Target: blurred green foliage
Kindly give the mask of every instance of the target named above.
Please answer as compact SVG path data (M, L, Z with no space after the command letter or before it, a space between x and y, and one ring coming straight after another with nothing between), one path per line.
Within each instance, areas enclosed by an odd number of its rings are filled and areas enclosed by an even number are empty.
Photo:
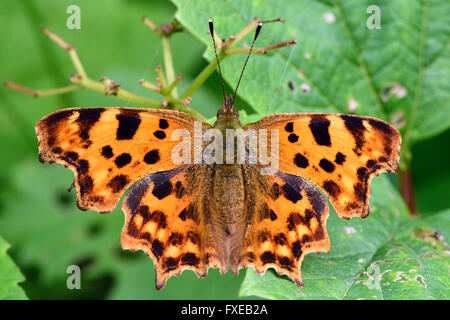
M162 292L155 291L153 264L142 252L131 253L120 249L119 236L123 221L121 210L117 209L108 215L80 211L76 208L74 194L65 192L74 178L70 171L61 167L41 165L38 161L34 123L46 114L61 108L83 106L132 106L128 103L87 90L36 99L0 86L0 227L0 233L12 247L8 251L27 279L21 285L29 298L45 298L191 299L237 299L245 270L237 277L211 270L205 279L199 279L190 271L170 280ZM74 71L66 52L53 43L40 31L39 26L43 24L75 47L90 76L95 79L107 76L134 93L156 98L154 94L139 86L137 80L141 78L153 78L155 66L163 64L161 39L140 22L141 15L146 15L159 25L172 20L177 8L169 1L120 0L76 1L81 9L81 30L66 29L67 7L75 1L20 1L8 0L0 2L0 60L1 80L10 80L37 89L54 88L66 85L69 77ZM292 61L307 68L305 62L296 60L315 41L300 38L303 33L316 28L305 20L289 22L295 20L296 10L286 11L284 4L267 11L261 1L251 1L240 7L233 1L231 5L199 1L177 1L180 10L177 15L186 31L173 36L172 41L175 73L184 73L180 91L208 64L202 56L209 40L206 34L208 17L215 19L217 31L223 36L239 31L255 14L264 20L280 15L289 21L285 24L265 26L260 40L263 45L291 39L293 31L300 42ZM427 228L445 227L441 232L444 237L448 237L448 218L450 179L448 142L450 131L446 131L412 146L412 171L418 209L421 215L427 219ZM303 111L303 104L290 98L282 76L296 78L283 71L292 49L284 48L281 53L285 60L278 61L279 53L252 57L240 90L242 99L238 105L249 112L284 111ZM220 105L222 94L216 72L193 96L191 106L208 118L212 117ZM240 294L274 298L276 290L265 287L274 274L252 280L252 274L248 273ZM82 265L82 290L67 290L66 285L66 267L71 264ZM226 80L234 87L244 56L237 55L225 61L223 67ZM382 224L381 213L376 210L368 219L350 222L361 227ZM394 190L396 201L385 209L389 217L396 211L407 215L403 204ZM332 215L328 227L337 226L330 236L338 238L345 222ZM331 57L323 56L308 67L313 71L316 65L326 66ZM341 267L353 277L358 269L351 261ZM310 254L304 262L316 263L327 256ZM299 298L288 286L282 298ZM320 105L320 97L313 92L308 101ZM281 84L283 89L276 95L268 89ZM348 238L346 242L331 245L343 249L353 240ZM314 74L327 86L327 74ZM429 222L436 215L443 222L440 226ZM336 92L336 106L346 105ZM340 39L340 32L329 34L330 40ZM371 107L363 90L361 100L369 103L361 108ZM318 1L313 4L326 6L333 1ZM420 114L434 113L433 109L423 109ZM339 297L339 292L334 292L323 297ZM380 177L379 186L390 182ZM318 111L326 111L328 106L319 106ZM347 80L344 68L338 72ZM444 113L443 121L448 123L449 115ZM405 2L396 0L400 10ZM448 101L443 96L444 106L448 109ZM262 77L268 70L272 78ZM384 206L381 198L376 207ZM448 65L440 70L448 73ZM305 30L298 31L300 23ZM21 278L15 273L15 282ZM213 58L208 51L207 59Z

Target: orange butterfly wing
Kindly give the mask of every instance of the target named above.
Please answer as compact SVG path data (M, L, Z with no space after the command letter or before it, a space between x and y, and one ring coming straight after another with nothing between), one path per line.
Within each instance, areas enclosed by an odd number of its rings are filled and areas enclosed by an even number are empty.
M302 177L312 182L322 190L329 198L335 210L340 217L347 219L357 216L366 217L369 211L370 182L372 177L384 171L388 172L397 171L401 141L400 133L392 126L380 120L373 118L348 115L328 114L274 114L265 117L254 123L246 124L245 129L253 128L258 129L273 129L278 130L279 145L279 171Z
M303 286L301 274L301 264L304 256L310 252L330 251L330 243L326 228L326 221L329 215L327 202L320 192L310 183L303 178L279 172L275 175L260 175L258 167L245 165L244 170L247 198L246 214L248 222L242 247L236 247L235 251L231 253L231 268L236 273L239 268L250 266L259 274L263 274L267 268L273 267L281 275L287 275L299 286Z
M207 170L202 170L197 166L187 166L183 168L151 174L135 185L127 195L123 203L122 208L125 214L125 223L121 236L121 244L124 249L143 250L151 257L155 265L156 289L164 288L167 279L188 269L192 270L200 277L205 277L209 267L220 268L222 274L228 270L227 259L223 250L219 251L215 248L222 248L217 242L218 235L212 223L214 219L211 206L208 205L208 200L210 185L210 177Z
M132 184L145 175L155 172L173 169L179 166L171 161L171 149L179 141L171 141L171 135L175 129L185 129L192 132L194 120L187 114L180 112L168 110L135 109L131 108L76 108L57 111L39 120L36 125L36 131L39 143L39 158L41 162L60 163L74 171L75 177L74 185L78 191L77 203L80 209L90 209L102 212L109 212L115 208L123 192Z

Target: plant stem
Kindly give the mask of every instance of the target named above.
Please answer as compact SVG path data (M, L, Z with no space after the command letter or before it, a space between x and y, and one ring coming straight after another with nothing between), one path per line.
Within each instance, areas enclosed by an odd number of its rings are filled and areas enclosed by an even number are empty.
M205 122L207 119L201 114L195 110L187 106L182 106L178 107L178 110L182 111L191 115L194 119L199 120Z
M114 96L117 98L134 103L138 105L146 106L156 108L160 108L160 102L155 100L150 99L135 95L121 88L120 88ZM105 94L105 86L101 83L93 80L89 78L82 78L78 84L84 88L99 92Z
M185 91L180 98L176 87L181 80L182 76L175 77L173 61L171 50L170 37L172 33L181 31L176 22L163 25L159 28L147 18L143 16L142 21L162 37L165 71L159 66L156 70L159 76L157 79L158 85L155 85L143 79L138 82L149 89L158 92L165 97L160 101L155 100L136 95L123 89L120 85L109 79L103 78L102 82L96 81L90 78L85 70L81 61L74 47L52 32L45 27L41 27L42 31L52 40L62 48L67 51L74 67L77 73L70 78L70 82L74 85L54 89L44 90L36 90L19 85L12 82L5 82L6 86L12 89L35 96L58 94L80 89L87 89L107 95L111 95L119 99L131 102L137 105L156 108L165 107L172 109L181 110L190 114L195 118L204 121L207 119L199 113L188 106L192 99L192 95L216 69L218 63L215 59L208 64L197 76L191 84ZM256 19L239 32L237 36L230 36L228 40L224 45L220 39L221 52L217 60L221 61L228 55L247 52L248 48L228 50L243 38L254 28L258 25L259 21ZM278 48L296 43L296 41L292 40L273 45L260 49L261 53L265 53L265 51ZM267 21L260 21L264 23L279 21L283 19L275 19ZM215 33L214 36L219 37Z
M23 86L13 82L7 81L5 81L4 84L7 87L14 90L36 97L52 95L55 95L72 91L79 89L81 87L78 85L74 85L68 86L52 89L41 90L37 90L26 87Z
M231 46L235 45L238 42L243 38L253 29L258 25L259 21L260 20L253 20L252 22L239 32L231 42L230 45Z
M162 38L163 48L163 52L167 82L168 84L172 84L175 80L175 74L173 64L172 54L171 51L170 36L163 36ZM178 98L178 94L177 89L175 86L171 91L173 97Z
M226 56L234 54L243 53L248 53L250 49L248 48L242 48L230 49L235 45L242 39L254 28L259 24L259 20L254 20L241 31L238 35L227 40L228 48L223 51L218 57L220 63ZM181 98L186 98L192 95L215 70L217 65L216 59L213 59L197 76L191 84L185 91L181 96ZM291 45L298 43L296 40L291 40L260 48L255 48L255 53L263 54L270 50L272 50ZM272 21L266 21L266 23L270 22L281 21L280 19L276 19ZM222 44L221 40L218 42Z
M399 180L400 191L403 198L410 212L412 217L417 217L419 216L417 210L415 202L414 192L412 179L411 172L410 168L405 169L407 170L400 169L398 176Z

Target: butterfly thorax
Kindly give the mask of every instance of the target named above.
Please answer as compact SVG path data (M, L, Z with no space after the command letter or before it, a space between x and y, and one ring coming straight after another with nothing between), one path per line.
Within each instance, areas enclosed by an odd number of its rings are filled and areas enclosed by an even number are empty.
M223 136L226 136L226 129L238 129L243 127L239 119L239 114L238 110L234 108L233 100L231 96L227 97L225 95L225 98L221 109L218 110L217 115L217 119L213 127L222 131Z

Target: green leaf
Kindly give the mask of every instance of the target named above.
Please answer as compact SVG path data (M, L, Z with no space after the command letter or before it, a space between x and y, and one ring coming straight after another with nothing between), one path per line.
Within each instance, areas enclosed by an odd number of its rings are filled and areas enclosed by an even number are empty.
M277 112L325 112L348 113L351 105L357 105L355 113L372 116L397 124L400 128L404 138L404 144L408 150L411 143L443 131L450 126L449 82L450 52L448 48L450 3L445 0L416 0L376 1L381 17L381 29L370 29L365 26L370 14L365 11L374 1L349 0L319 1L304 0L261 1L202 1L172 0L178 7L176 17L186 28L208 46L207 60L213 59L211 39L206 32L208 19L212 18L219 36L224 38L231 34L236 34L256 16L262 20L283 17L287 23L264 24L256 45L260 47L292 39L299 40L296 46L276 50L263 56L255 54L250 60L238 94L260 115ZM224 59L222 68L224 77L232 87L236 85L245 57L241 55L233 55ZM248 46L253 37L251 32L244 40ZM294 86L294 91L288 88L288 81Z
M428 218L415 220L409 218L399 196L385 177L379 177L374 180L370 216L364 219L341 220L333 212L327 222L331 245L331 254L310 254L306 256L302 265L302 273L304 281L304 288L300 289L287 279L279 277L271 270L263 276L259 276L249 269L240 291L241 296L253 295L269 299L450 299L448 271L450 260L449 246L443 241L449 237L450 209Z
M7 252L9 245L0 235L0 300L23 299L27 299L26 295L22 288L17 283L24 281L25 278L9 256L8 257Z

